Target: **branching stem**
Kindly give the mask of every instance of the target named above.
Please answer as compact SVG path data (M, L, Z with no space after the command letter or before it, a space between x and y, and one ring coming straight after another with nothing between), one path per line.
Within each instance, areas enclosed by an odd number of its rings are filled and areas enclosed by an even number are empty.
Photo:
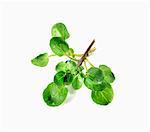
M93 67L95 66L87 59L89 58L84 59Z
M92 47L95 42L95 40L93 40L87 49L84 54L73 54L74 56L81 57L79 60L75 58L73 58L66 54L64 55L71 59L78 62L78 66L81 66L84 61L84 68L85 66L86 70L89 68L87 68L85 60L92 66L94 66L87 58L89 55L93 53L96 49L95 46L93 49ZM56 56L58 55L52 54L51 53L48 57Z
M83 56L83 54L76 54L76 53L72 55L79 57Z
M94 39L89 46L81 58L78 63L78 66L81 66L83 62L86 58L88 55L91 48L95 42L95 39Z
M76 59L69 56L65 54L65 56L66 56L71 59L78 62L79 60ZM58 55L52 54L51 53L48 57L56 56Z
M95 47L91 49L90 49L88 53L88 56L92 54L96 49ZM82 57L83 55L84 54L80 54L74 53L73 55L77 57Z
M93 48L90 50L89 49L88 56L92 54L96 49L95 47Z
M66 56L71 59L78 62L79 60L76 59L69 56L65 54L65 56Z
M86 65L86 62L84 60L84 66L87 72L88 69Z

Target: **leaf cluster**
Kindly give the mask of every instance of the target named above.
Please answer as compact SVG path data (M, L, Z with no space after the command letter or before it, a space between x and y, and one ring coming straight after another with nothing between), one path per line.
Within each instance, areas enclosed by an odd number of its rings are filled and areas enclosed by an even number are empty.
M84 82L85 86L91 90L91 94L92 100L96 103L101 105L105 105L109 104L112 100L114 95L113 90L111 84L112 83L114 82L115 78L115 77L110 68L105 65L101 65L97 68L98 67L92 67L87 71L86 76L84 80Z
M49 44L50 48L53 53L52 55L48 55L48 53L43 53L39 55L31 60L32 64L40 67L44 67L48 65L50 56L56 56L60 57L62 56L66 56L70 59L69 60L60 62L55 66L56 73L54 76L53 80L54 81L49 84L48 85L43 92L43 98L45 102L48 106L58 106L60 105L66 100L68 92L68 87L73 86L71 87L75 89L76 90L80 89L84 83L86 87L91 90L91 94L92 100L96 103L100 105L106 105L110 103L112 101L114 93L112 88L111 83L113 83L115 79L115 77L113 73L110 68L105 65L101 65L98 67L93 66L93 65L88 69L86 70L87 67L83 67L82 64L78 65L80 60L77 59L75 54L73 48L70 48L68 42L67 44L67 40L70 36L70 35L66 27L63 23L56 23L52 28L51 33L52 37L50 40ZM83 56L83 54L81 55L77 55L79 56Z

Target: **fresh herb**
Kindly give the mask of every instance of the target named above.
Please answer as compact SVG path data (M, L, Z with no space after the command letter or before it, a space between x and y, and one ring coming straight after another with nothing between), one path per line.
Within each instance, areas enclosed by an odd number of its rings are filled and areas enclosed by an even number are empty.
M106 105L110 103L112 101L114 94L111 84L115 81L115 77L113 73L109 67L105 65L100 65L99 67L95 67L88 59L89 56L94 52L96 48L92 48L92 47L95 42L95 40L93 40L87 49L84 53L85 54L79 54L74 52L73 48L69 47L68 43L66 41L70 36L70 35L66 27L63 23L56 23L52 28L51 32L52 36L49 45L53 54L48 55L48 53L44 53L39 55L33 59L31 60L32 64L40 67L44 67L47 66L50 57L55 56L61 57L62 56L66 56L70 59L68 60L59 62L55 67L56 73L54 76L53 82L50 83L43 92L43 98L45 102L48 106L58 106L60 105L66 100L68 92L68 87L71 86L76 90L80 89L83 85L84 83L87 88L91 90L91 97L93 101L97 104L102 105ZM90 67L87 67L86 63L89 63Z

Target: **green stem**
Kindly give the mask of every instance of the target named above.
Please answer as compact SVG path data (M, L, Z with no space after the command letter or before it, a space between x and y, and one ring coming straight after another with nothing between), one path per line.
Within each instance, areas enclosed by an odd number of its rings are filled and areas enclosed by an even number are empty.
M81 66L83 62L86 58L88 55L88 53L95 42L95 39L94 39L89 46L86 51L85 51L83 55L80 59L78 63L78 66Z
M72 55L79 57L83 56L83 54L76 54L76 53Z
M93 53L96 49L95 47L93 48L90 50L89 49L88 56Z
M66 54L64 55L71 59L78 62L79 60L76 59L71 57Z
M91 49L90 49L88 53L89 55L93 53L96 49L95 47ZM73 55L77 57L82 57L84 55L82 54L74 53Z
M88 69L86 65L86 62L84 60L84 66L87 72Z
M85 60L93 67L95 66L86 58Z
M54 54L50 54L48 57L57 56Z

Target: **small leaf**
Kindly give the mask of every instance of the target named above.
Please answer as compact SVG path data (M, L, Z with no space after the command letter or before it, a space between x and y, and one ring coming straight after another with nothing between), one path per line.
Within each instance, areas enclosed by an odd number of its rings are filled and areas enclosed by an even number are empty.
M31 60L32 64L37 66L44 67L48 64L49 60L48 53L44 53L39 55L38 56Z
M56 23L52 28L51 33L52 31L52 36L55 37L60 37L64 39L64 40L68 38L69 38L70 35L66 27L63 23Z
M55 54L59 56L63 56L69 49L69 46L68 45L62 38L58 37L53 37L50 41L50 45L51 49Z
M67 64L66 63L62 61L63 62L59 62L56 66L55 68L57 72L62 71L66 72L66 68Z
M51 82L43 92L43 98L46 104L50 106L58 106L63 103L67 96L68 91L67 88L63 87L58 87L53 81L52 84Z
M93 101L98 104L102 105L106 105L110 103L111 103L112 99L113 101L114 92L113 94L113 89L110 87L105 88L104 90L100 91L92 91L91 96Z
M57 73L56 74L54 77L54 82L59 86L65 85L64 84L64 78L66 74L65 72L61 71Z
M100 65L99 67L103 74L104 78L104 80L105 80L109 83L110 83L114 82L115 78L115 77L110 68L105 65Z
M76 90L81 88L83 83L83 79L79 73L73 80L72 85L73 88L76 89Z
M103 76L102 72L99 68L93 67L91 67L87 72L87 77L88 77L93 81L96 83L98 83L102 81L103 81Z

